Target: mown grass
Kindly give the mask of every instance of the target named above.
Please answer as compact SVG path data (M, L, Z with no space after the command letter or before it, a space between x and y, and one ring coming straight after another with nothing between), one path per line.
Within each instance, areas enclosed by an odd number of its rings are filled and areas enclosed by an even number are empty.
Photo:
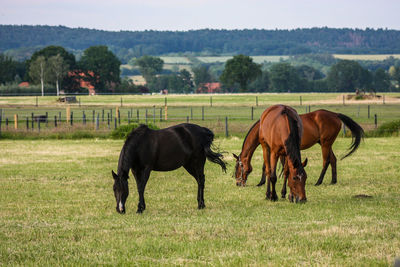
M330 169L322 186L314 187L322 166L320 149L317 145L301 154L309 159L307 189L308 202L303 205L295 205L282 198L275 203L265 200L265 188L256 187L261 171L261 151L257 150L253 159L254 170L245 188L237 188L232 177L234 162L230 152L240 153L242 138L217 138L214 143L227 153L226 160L230 163L227 174L222 173L218 165L207 163L205 172L206 178L205 200L207 209L197 210L195 180L182 169L171 172L152 172L146 191L147 210L141 215L136 215L137 195L134 179L130 179L131 193L127 202L127 215L116 214L112 185L111 170L116 168L123 140L96 139L86 140L1 140L0 171L0 262L5 265L42 266L57 265L136 265L140 266L203 265L225 266L230 265L285 266L302 265L383 266L392 265L396 257L400 257L400 181L398 177L400 170L400 138L367 138L354 155L338 163L338 185L330 185ZM337 157L343 156L350 142L350 138L338 138L334 146ZM368 195L372 198L356 198L355 195ZM282 181L278 180L279 190Z

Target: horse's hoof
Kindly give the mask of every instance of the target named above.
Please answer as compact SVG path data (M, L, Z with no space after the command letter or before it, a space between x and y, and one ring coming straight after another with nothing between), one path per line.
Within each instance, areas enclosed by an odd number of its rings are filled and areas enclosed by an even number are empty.
M256 185L259 187L265 184L265 182L260 182L260 183Z
M281 197L283 199L287 198L286 197L286 194L282 194Z
M332 180L331 185L333 185L337 183L337 181L333 181Z
M138 214L142 214L143 212L143 210L141 209L139 209L135 212Z
M318 186L322 184L322 182L318 182L314 185L317 186Z
M204 209L205 208L205 204L204 203L199 205L198 204L198 209Z

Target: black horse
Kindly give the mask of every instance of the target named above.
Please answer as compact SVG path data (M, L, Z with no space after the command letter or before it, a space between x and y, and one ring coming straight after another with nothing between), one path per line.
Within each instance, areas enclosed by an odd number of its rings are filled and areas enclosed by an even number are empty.
M212 151L210 147L213 141L214 135L212 131L206 128L193 124L186 123L159 130L155 130L149 129L146 125L142 125L135 129L129 134L121 151L118 164L118 170L116 175L112 170L114 181L113 189L117 205L116 210L120 213L125 213L125 203L129 194L128 181L129 170L131 169L136 181L139 198L137 213L142 213L146 207L144 197L144 191L151 171L169 171L174 170L182 166L195 178L198 184L198 193L197 197L199 210L205 208L204 199L204 184L205 182L204 169L206 158L215 163L219 164L226 173L226 163L222 160L223 156L219 153Z

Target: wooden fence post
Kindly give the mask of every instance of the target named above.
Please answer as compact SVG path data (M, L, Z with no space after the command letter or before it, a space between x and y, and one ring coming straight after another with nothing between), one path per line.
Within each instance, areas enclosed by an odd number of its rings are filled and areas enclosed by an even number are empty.
M16 131L18 128L18 115L16 114L14 114L14 127Z
M164 110L165 117L165 121L169 120L168 119L168 107L166 104L164 109L165 111Z
M71 113L70 106L67 106L66 111L66 118L68 124L70 121L70 117Z
M374 114L374 118L375 130L377 127L377 114Z
M225 135L227 138L229 134L228 127L228 117L225 117Z
M202 121L204 121L204 106L202 106Z

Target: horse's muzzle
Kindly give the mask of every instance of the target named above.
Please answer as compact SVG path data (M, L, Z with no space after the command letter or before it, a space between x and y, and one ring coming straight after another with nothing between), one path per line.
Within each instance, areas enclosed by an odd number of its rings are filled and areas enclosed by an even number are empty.
M125 209L126 208L117 206L116 209L117 212L121 214L125 214Z
M303 204L305 204L307 202L307 198L300 199L297 195L296 199L296 203Z
M247 185L243 182L236 182L236 185L240 187L240 186L244 187Z

